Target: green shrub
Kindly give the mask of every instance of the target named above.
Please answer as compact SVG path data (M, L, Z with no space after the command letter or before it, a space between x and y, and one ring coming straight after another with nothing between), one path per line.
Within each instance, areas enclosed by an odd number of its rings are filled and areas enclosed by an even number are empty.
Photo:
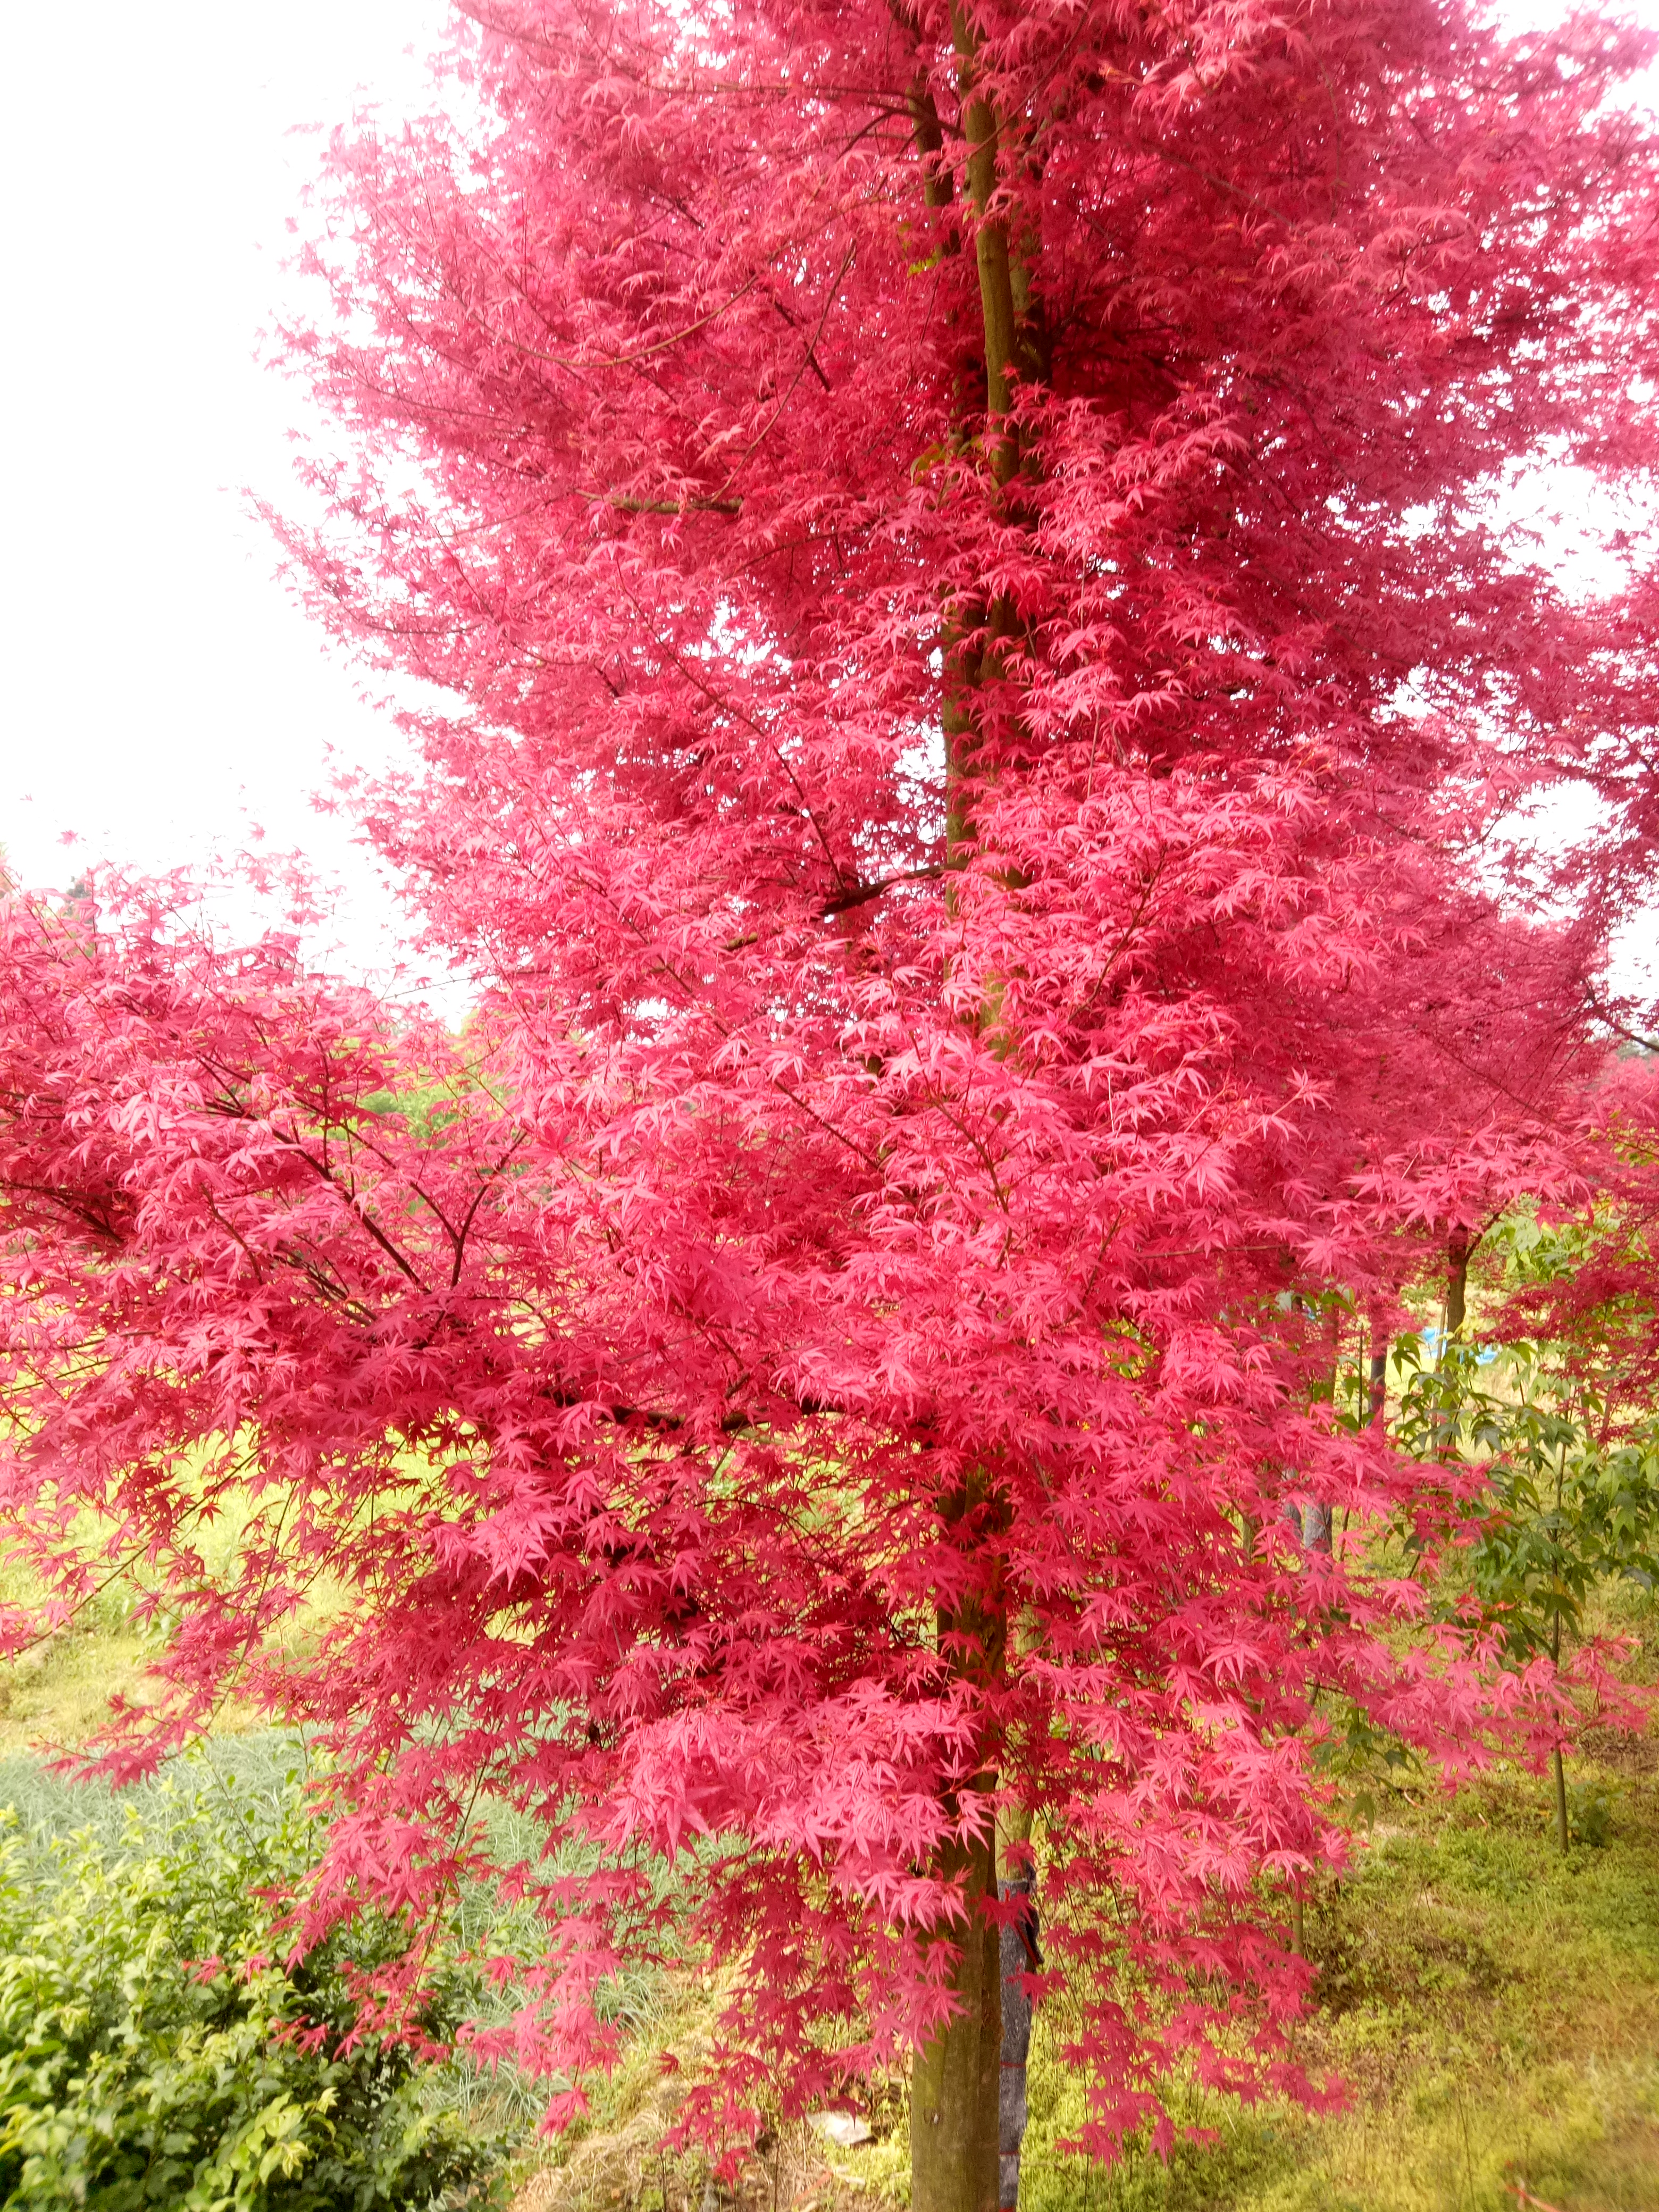
M58 1840L33 1835L10 1810L0 1818L0 2206L76 2205L100 2212L166 2205L191 2212L331 2212L493 2202L491 2147L471 2140L459 2117L424 2097L416 2063L403 2047L374 2038L344 2045L355 2013L338 1944L325 1945L290 1970L265 1892L303 1871L307 1833L295 1787L240 1791L222 1782L197 1792L175 1781L151 1787L112 1838L108 1820ZM351 1941L356 1962L369 1965L361 1928ZM388 1955L393 1931L380 1930L379 1958Z

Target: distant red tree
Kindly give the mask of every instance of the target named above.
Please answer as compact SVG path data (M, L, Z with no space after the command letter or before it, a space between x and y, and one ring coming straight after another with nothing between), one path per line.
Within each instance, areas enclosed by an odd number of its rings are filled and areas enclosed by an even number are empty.
M1651 268L1654 147L1603 99L1645 49L1593 23L1504 47L1451 5L829 9L503 6L457 49L459 120L336 140L315 257L333 309L290 353L349 433L349 458L315 468L331 520L295 545L317 605L354 646L460 696L421 731L424 766L366 795L365 817L479 998L459 1039L307 977L279 945L230 957L126 912L12 915L0 986L10 1515L68 1604L109 1561L139 1559L179 1612L164 1719L134 1717L132 1759L240 1687L332 1748L337 1802L316 1910L434 1906L472 1856L480 1791L530 1808L568 1851L514 1875L548 1905L549 1946L512 2049L573 2079L612 2048L595 1990L629 1948L706 1947L730 1972L720 2047L690 2122L732 2149L769 2082L790 2111L910 2051L916 2212L977 2212L997 2200L997 1887L1037 1841L1045 1951L1077 1993L1094 2151L1140 2124L1167 2144L1162 2081L1183 2052L1213 2085L1301 2084L1280 2038L1305 1983L1276 1901L1342 1849L1313 1764L1320 1734L1348 1708L1455 1763L1514 1685L1450 1645L1401 1661L1381 1633L1419 1602L1352 1546L1305 1554L1285 1509L1311 1495L1358 1518L1434 1510L1431 1476L1331 1419L1328 1313L1344 1292L1376 1322L1492 1199L1572 1174L1556 1124L1587 1063L1584 945L1505 919L1479 886L1480 838L1542 765L1506 720L1546 597L1483 520L1482 493L1511 462L1587 438ZM232 1505L251 1516L228 1585L202 1570L197 1524ZM322 1626L287 1632L319 1583Z

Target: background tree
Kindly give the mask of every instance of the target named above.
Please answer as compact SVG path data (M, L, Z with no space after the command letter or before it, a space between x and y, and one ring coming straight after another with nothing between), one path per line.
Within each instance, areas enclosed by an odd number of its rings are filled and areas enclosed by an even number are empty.
M1216 2086L1297 2085L1280 2036L1304 1984L1267 1897L1343 1849L1310 1763L1334 1702L1455 1761L1478 1745L1483 1655L1394 1656L1382 1633L1421 1602L1353 1550L1310 1561L1285 1527L1286 1498L1431 1517L1445 1486L1331 1418L1322 1298L1370 1285L1380 1312L1476 1202L1525 1184L1583 1059L1588 948L1499 926L1471 889L1482 835L1534 775L1504 702L1548 719L1532 660L1543 595L1487 522L1486 488L1544 444L1588 452L1628 386L1631 302L1650 274L1651 145L1605 101L1642 46L1591 24L1505 47L1454 8L755 8L710 18L561 3L477 11L451 110L392 143L364 128L335 141L313 258L332 305L289 351L350 434L314 471L331 520L296 549L319 609L353 643L460 696L364 814L480 997L459 1042L303 975L281 945L216 955L134 907L82 932L15 909L0 1000L13 1516L67 1605L106 1559L143 1553L183 1609L159 1739L206 1713L232 1678L331 1744L341 1802L314 1901L319 1927L371 1894L418 1914L470 1864L469 1807L500 1792L546 1823L549 1951L514 2048L574 2076L611 2049L594 1990L629 1946L702 1946L731 1964L722 2043L687 2122L734 2148L764 2085L790 2109L909 2052L917 2212L975 2212L996 2200L1000 1983L994 1835L1039 1821L1045 1949L1078 1991L1094 2150L1139 2124L1168 2143L1161 2083L1183 2057ZM1534 1087L1449 1069L1492 996L1478 964L1431 957L1468 932L1553 968ZM257 1507L234 1586L201 1574L190 1529L234 1492ZM314 1649L280 1635L322 1573L346 1596ZM580 1881L556 1856L573 1835L604 1850Z
M1475 1342L1444 1331L1431 1352L1413 1335L1401 1346L1405 1378L1398 1431L1407 1448L1468 1463L1475 1477L1469 1575L1481 1619L1497 1620L1517 1667L1548 1653L1560 1705L1549 1741L1557 1838L1565 1852L1571 1838L1563 1745L1587 1710L1602 1723L1630 1719L1630 1704L1607 1668L1607 1638L1591 1632L1590 1602L1609 1579L1627 1579L1650 1589L1659 1572L1659 1437L1654 1422L1654 1085L1645 1066L1613 1066L1588 1096L1573 1186L1588 1195L1575 1207L1534 1201L1493 1223L1481 1246L1486 1308Z

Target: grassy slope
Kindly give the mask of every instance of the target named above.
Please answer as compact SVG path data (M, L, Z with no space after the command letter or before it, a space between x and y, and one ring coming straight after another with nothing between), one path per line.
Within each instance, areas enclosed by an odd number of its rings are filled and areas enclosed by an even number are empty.
M1089 2177L1054 2148L1081 2117L1077 2089L1054 2060L1064 2023L1051 2017L1035 2051L1027 2212L1481 2212L1518 2203L1514 2184L1566 2212L1652 2212L1659 2204L1659 1774L1647 1739L1594 1772L1611 1805L1606 1844L1560 1855L1547 1824L1544 1785L1530 1776L1499 1771L1461 1796L1392 1809L1349 1879L1309 1911L1308 1948L1321 1966L1320 2010L1303 2032L1300 2056L1346 2077L1352 2095L1348 2110L1327 2117L1195 2100L1186 2117L1218 2135L1213 2148L1182 2148L1170 2168L1132 2156L1114 2175Z
M1354 2094L1347 2111L1325 2117L1194 2100L1182 2115L1217 2140L1181 2148L1170 2167L1133 2154L1112 2173L1088 2170L1058 2148L1080 2118L1077 2087L1057 2060L1066 2027L1059 2003L1038 2019L1022 2212L1494 2212L1532 2199L1565 2212L1659 2212L1659 1733L1652 1729L1573 1771L1587 1829L1605 1826L1604 1842L1556 1850L1544 1781L1501 1770L1451 1802L1431 1792L1390 1800L1352 1875L1310 1906L1307 1941L1321 1970L1319 2011L1303 2030L1302 2057L1345 2076ZM702 2192L699 2170L654 2154L673 2101L664 2050L693 2065L708 2031L712 2000L690 1986L644 2008L624 2068L598 2099L594 2123L554 2159L531 2153L525 2164L524 2212L691 2212ZM23 1744L44 1735L70 1742L91 1727L112 1688L136 1688L144 1651L118 1607L99 1613L0 1679L0 1799L15 1791ZM774 2148L747 2196L768 2212L805 2212L902 2190L905 2160L898 2136L854 2152L831 2151L799 2131Z
M46 1640L10 1665L0 1665L0 1757L22 1753L39 1739L72 1744L85 1737L106 1714L108 1698L117 1691L133 1695L147 1652L143 1638L123 1621L112 1619L105 1623L79 1624Z

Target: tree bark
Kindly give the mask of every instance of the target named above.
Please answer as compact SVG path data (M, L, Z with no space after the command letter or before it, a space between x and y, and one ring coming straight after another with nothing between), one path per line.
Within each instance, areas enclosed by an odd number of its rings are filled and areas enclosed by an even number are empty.
M1286 1516L1305 1550L1330 1553L1333 1548L1334 1508L1328 1502L1316 1498L1304 1503L1298 1510L1293 1503L1286 1507ZM1332 1305L1328 1320L1330 1368L1328 1390L1322 1386L1316 1395L1328 1397L1334 1405L1340 1386L1340 1322L1337 1309ZM1311 1310L1309 1301L1298 1293L1292 1295L1295 1308L1304 1314Z
M1448 1339L1460 1335L1465 1321L1468 1272L1471 1247L1465 1236L1455 1235L1449 1242L1448 1254L1448 1275L1445 1315L1445 1334Z
M1571 1839L1563 1752L1558 1743L1553 1755L1555 1822L1559 1850L1565 1855L1569 1851ZM1560 1644L1560 1617L1558 1611L1552 1623L1551 1650L1552 1664L1559 1668ZM1556 1508L1559 1513L1565 1455L1565 1445L1559 1465L1556 1489Z
M992 104L975 87L975 63L980 40L962 7L952 5L951 21L963 95L963 126L967 145L966 180L975 216L975 240L983 329L988 431L1007 413L1012 395L1009 372L1014 362L1017 339L1012 277L1006 219L987 213L998 183L999 125ZM993 462L1000 480L1006 482L1014 459L999 447Z
M1012 1864L1006 1855L1008 1845L1028 1843L1031 1824L1029 1810L1015 1809L1006 1812L1000 1825L999 1896L1005 1902L1018 1899L1023 1908L1018 1920L1002 1927L1000 1936L1001 2031L999 2116L998 2203L1000 2212L1014 2212L1018 2205L1022 2147L1027 2117L1027 2069L1032 2015L1031 2000L1022 1985L1023 1978L1041 1966L1033 1878L1024 1863Z
M1382 1424L1385 1408L1389 1340L1385 1334L1373 1337L1373 1346L1369 1363L1369 1424L1374 1425Z
M911 2079L911 2212L997 2212L1003 2151L1004 1938L982 1908L999 1894L995 1835L988 1820L983 1838L941 1852L935 1871L963 1885L963 1917L945 1934L957 1951L950 1986L958 2010L942 2032L915 2054ZM1017 341L1014 286L1006 220L987 213L997 185L1000 129L992 105L975 84L978 34L961 5L952 5L950 25L958 63L968 197L973 207L986 380L985 437L996 483L1006 486L1018 463L1006 421ZM976 610L947 608L944 629L943 733L945 745L947 867L973 843L974 828L964 789L976 734L975 691L994 671L999 645L1012 629L1012 610L995 601L984 611L981 645L970 652L963 641L976 623ZM953 1638L964 1674L988 1680L1002 1671L1007 1626L1000 1587L940 1626L942 1648ZM928 206L947 206L953 196L939 115L925 81L918 80L907 96ZM1016 2193L1024 2118L1024 2059L1030 2031L1030 2005L1016 1986L1008 2015L1018 2048L1018 2130L1012 2106L1007 2124ZM972 1786L994 1789L994 1747L986 1746L987 1767ZM972 1483L961 1510L969 1512L989 1494Z
M981 1769L954 1789L945 1806L967 1832L941 1848L933 1869L942 1880L962 1884L961 1916L939 1935L956 1952L949 1986L957 2009L945 2028L915 2054L911 2082L912 2212L997 2212L1000 2080L1002 2035L1000 1947L997 1925L984 1908L997 1896L996 1837L988 1800L995 1787L999 1747L988 1734L980 1742ZM980 1587L938 1614L939 1650L958 1678L981 1692L1000 1682L1006 1667L1007 1615L997 1542L1004 1522L993 1476L982 1468L934 1503L944 1523L955 1529L966 1557L977 1557L986 1570ZM982 1818L969 1820L977 1797Z
M1328 1554L1332 1552L1334 1514L1332 1506L1327 1502L1314 1500L1304 1504L1302 1515L1301 1534L1304 1546L1307 1550Z
M951 1987L961 2009L943 2031L917 2053L913 2067L911 2093L912 2212L996 2212L998 2203L998 2118L1002 2033L1000 1951L997 1929L981 1911L995 1881L994 1841L988 1833L981 1841L943 1860L940 1873L964 1877L965 1917L951 1933L958 1954Z

